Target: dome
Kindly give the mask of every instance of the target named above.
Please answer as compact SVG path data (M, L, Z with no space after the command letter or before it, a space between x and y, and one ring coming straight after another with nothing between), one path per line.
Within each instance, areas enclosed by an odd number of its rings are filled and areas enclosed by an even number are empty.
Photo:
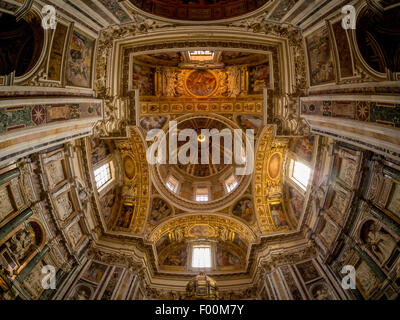
M186 147L193 140L188 137L183 141L177 140L176 163L171 165L171 159L174 155L169 153L165 163L158 163L151 166L151 172L152 180L159 193L169 200L172 204L184 210L199 211L215 211L227 205L243 193L249 184L251 179L250 175L240 175L240 169L244 168L246 164L238 162L232 151L235 146L234 133L235 128L242 134L242 161L247 161L245 155L246 137L234 123L222 117L196 114L184 116L177 119L176 134L180 135L185 129L193 129L196 135L197 150L195 152L198 158L186 163L181 160L181 153L188 157L193 155L191 150ZM170 144L173 139L171 127L167 132L166 137L167 144ZM208 137L208 142L204 135L204 131ZM230 142L225 146L225 139ZM219 136L219 146L217 141Z

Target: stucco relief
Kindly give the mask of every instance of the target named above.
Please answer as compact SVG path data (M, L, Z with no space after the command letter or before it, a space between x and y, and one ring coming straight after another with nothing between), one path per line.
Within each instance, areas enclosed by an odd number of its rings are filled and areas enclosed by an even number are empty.
M5 218L11 213L15 210L14 209L11 201L9 192L8 187L4 187L0 188L0 222Z

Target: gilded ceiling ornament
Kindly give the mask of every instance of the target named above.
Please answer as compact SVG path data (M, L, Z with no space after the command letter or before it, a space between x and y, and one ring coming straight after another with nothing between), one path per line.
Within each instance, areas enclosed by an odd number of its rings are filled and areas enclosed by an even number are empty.
M126 140L116 141L116 147L120 150L122 159L129 159L131 169L128 168L128 174L124 173L124 184L122 188L122 200L120 212L118 216L113 217L113 221L114 229L124 231L128 231L134 234L139 234L143 232L144 225L146 221L149 204L149 196L150 184L148 166L146 158L146 149L137 128L130 128L130 139ZM124 170L126 173L126 166Z
M253 184L254 182L254 198L255 206L260 228L263 234L288 229L288 225L283 225L280 223L274 223L272 212L267 202L268 196L276 193L282 190L281 182L283 159L287 145L279 143L274 140L274 130L273 126L267 126L261 133L257 147L255 160L256 158Z

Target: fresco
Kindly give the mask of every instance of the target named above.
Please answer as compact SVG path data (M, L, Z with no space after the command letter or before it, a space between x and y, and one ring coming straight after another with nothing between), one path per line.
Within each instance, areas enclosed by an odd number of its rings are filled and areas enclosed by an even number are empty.
M289 202L293 212L297 219L299 219L303 209L304 203L304 198L302 194L293 187L289 186L288 188L289 198Z
M131 20L124 10L122 9L117 0L99 0L114 16L123 23L130 22ZM104 16L104 14L101 15Z
M129 228L133 217L135 206L133 205L128 205L124 204L121 209L121 211L118 219L116 225L118 227L125 228Z
M193 237L211 237L215 235L215 230L211 227L207 225L196 225L189 230L188 234Z
M268 61L263 64L255 66L250 67L248 68L249 76L249 92L250 94L255 93L262 93L263 91L263 87L265 87L270 88L271 84L270 73L270 66Z
M217 247L216 256L216 263L217 267L237 267L241 266L241 262L239 258L227 250L219 246Z
M103 210L103 214L106 222L108 222L111 216L113 209L113 207L116 201L116 192L115 188L111 188L101 199L101 203Z
M400 127L400 104L385 103L365 101L360 100L356 101L330 101L332 100L320 101L317 100L313 101L301 101L301 110L302 114L306 114L330 117L333 117L351 119L361 121L372 122L384 125Z
M341 20L336 23L332 24L332 28L334 35L337 50L339 59L339 63L340 75L344 78L353 76L352 59L349 43L347 37L346 30L341 26Z
M155 73L154 69L147 66L137 64L133 64L132 69L132 88L139 89L140 95L145 96L150 96L154 95L155 89L154 81Z
M248 247L245 241L241 239L241 238L238 233L235 232L234 235L233 239L233 243L243 250L247 252L247 247Z
M102 279L107 268L107 266L103 264L98 263L93 261L89 267L85 272L83 276L83 278L89 281L97 283L100 283Z
M320 276L312 261L311 260L296 265L297 268L305 283L313 280L319 277Z
M280 153L275 153L269 158L268 163L268 174L271 180L275 180L279 178L280 174L281 168L282 157Z
M104 139L93 138L90 141L92 153L92 164L94 165L100 162L106 158L107 156L111 154L110 148L104 140Z
M181 53L179 52L163 52L165 53L150 54L149 57L156 59L162 64L164 63L169 65L173 64L174 65L178 65L181 61Z
M91 81L93 57L94 46L95 42L82 34L74 30L72 34L70 47L67 58L66 77L66 84L70 86L85 87L90 88L92 81Z
M176 249L170 251L167 256L164 260L162 264L168 266L185 266L187 261L187 253L186 246L184 243L181 245Z
M114 24L115 22L113 19L106 14L104 14L104 11L100 8L92 1L85 1L85 5L92 9L94 11L98 14L105 20L110 24ZM68 3L71 1L65 1Z
M238 123L242 129L243 128L245 130L250 129L254 130L254 133L256 136L259 130L262 126L263 125L263 121L261 117L257 116L249 115L239 115L237 118Z
M328 29L324 27L315 32L310 36L306 38L306 40L308 51L310 78L310 84L311 86L334 82L335 80L334 68L332 54L328 33Z
M165 116L149 116L142 118L140 121L140 126L147 132L153 129L161 129L165 124L167 120L167 117Z
M217 84L217 80L211 72L203 70L196 70L189 74L186 80L186 86L189 92L196 96L204 97L212 94L216 88Z
M56 81L61 80L62 63L64 47L67 35L68 27L58 22L54 35L49 59L48 72L48 80L52 80Z
M232 214L248 222L251 222L253 218L253 208L252 199L249 197L244 197L236 203L232 210Z
M311 162L312 158L313 148L315 137L313 136L307 136L305 137L296 139L294 143L293 150L294 153L301 158L309 162Z
M172 214L172 210L170 206L163 199L159 198L153 198L152 203L152 205L150 217L150 224L155 224Z
M269 204L269 208L272 218L273 221L276 227L288 226L288 221L287 223L286 217L284 211L282 202L270 202Z
M281 0L272 13L270 17L271 20L280 21L294 6L299 0Z
M156 249L159 254L163 249L164 249L171 244L171 241L168 233L167 233L158 240L156 244Z
M134 178L136 170L135 168L135 164L133 160L130 156L126 156L123 161L124 172L126 177L130 180L131 180Z

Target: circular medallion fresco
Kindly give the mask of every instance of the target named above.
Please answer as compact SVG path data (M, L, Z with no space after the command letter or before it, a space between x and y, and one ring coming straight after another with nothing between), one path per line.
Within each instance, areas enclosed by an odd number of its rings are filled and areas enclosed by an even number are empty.
M189 74L186 80L186 86L189 92L195 96L204 97L211 95L215 90L217 86L217 80L214 74L208 71L204 70L196 70Z
M127 178L131 180L134 178L135 172L135 167L133 159L130 157L128 156L124 158L124 171Z

